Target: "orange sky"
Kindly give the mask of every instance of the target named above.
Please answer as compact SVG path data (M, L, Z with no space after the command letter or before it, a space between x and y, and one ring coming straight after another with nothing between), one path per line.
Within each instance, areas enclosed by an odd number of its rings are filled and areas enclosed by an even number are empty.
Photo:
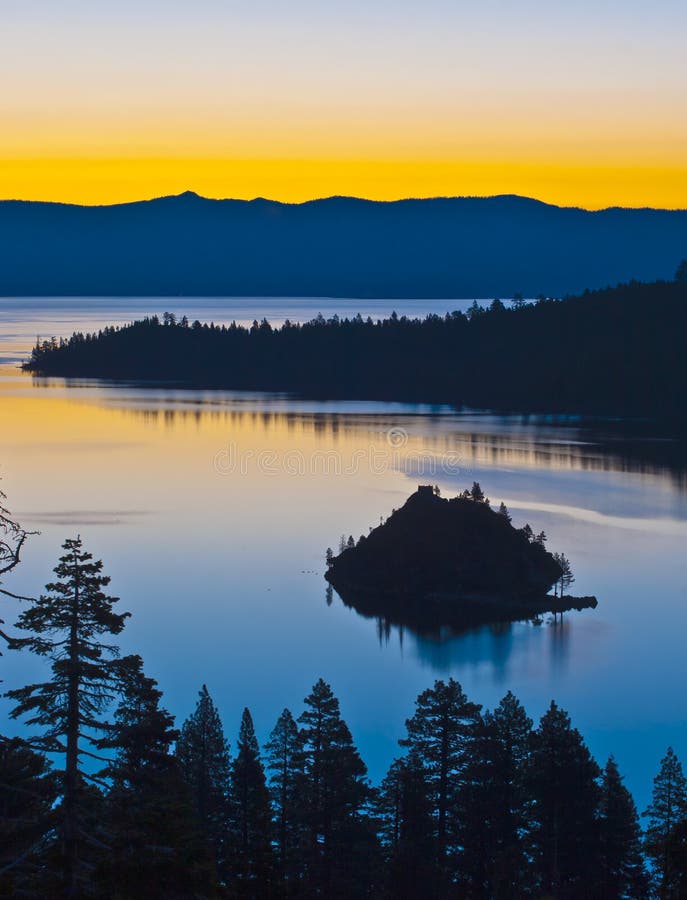
M683 42L687 27L687 6L676 0L658 0L650 6L637 0L580 0L574 5L553 0L484 0L478 5L459 0L390 0L334 2L255 0L249 6L226 0L146 0L93 3L7 0L0 42L0 197L107 204L190 190L212 197L268 197L292 202L339 193L381 199L418 196L518 193L561 204L596 208L611 205L687 208L687 81Z

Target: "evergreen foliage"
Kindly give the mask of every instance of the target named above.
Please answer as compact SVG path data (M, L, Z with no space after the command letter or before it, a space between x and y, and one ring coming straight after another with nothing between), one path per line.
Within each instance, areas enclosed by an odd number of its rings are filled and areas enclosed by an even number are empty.
M599 769L578 731L572 727L568 714L552 702L533 735L529 766L529 791L532 801L532 848L542 893L572 900L593 895L600 877L598 808L600 803Z
M269 783L274 815L274 826L280 875L287 889L298 881L298 859L304 836L303 798L305 791L303 741L296 722L288 709L283 709L265 747L267 754L267 766L271 773Z
M302 325L290 323L273 329L266 322L249 328L196 323L191 327L153 317L119 328L108 327L93 335L75 334L67 341L37 344L27 366L45 375L166 379L235 389L292 391L313 396L448 403L479 408L618 416L646 416L684 422L687 370L684 365L687 328L687 283L680 267L677 280L645 284L634 282L557 301L545 298L512 309L474 307L465 314L430 315L423 320L394 316L378 321L319 317Z
M12 642L51 661L51 680L10 691L15 717L27 716L31 740L0 738L0 897L130 900L208 898L333 898L502 900L551 897L561 900L680 900L687 891L687 783L678 756L669 748L656 777L646 836L642 836L634 803L612 756L601 772L568 715L553 702L535 730L522 705L509 691L494 710L483 713L455 680L439 681L420 694L401 743L407 754L393 763L378 790L370 788L366 770L330 685L318 679L298 720L285 708L265 745L268 782L250 712L244 708L233 762L216 707L204 685L196 707L177 733L156 682L145 674L140 656L120 656L106 636L120 634L128 614L114 612L115 598L103 593L109 580L78 539L65 541L55 582L23 611L17 626L28 635ZM488 511L485 499L470 493L469 503ZM65 761L53 770L45 752Z
M107 727L102 715L117 694L117 647L103 642L102 637L121 633L128 614L113 611L117 599L102 592L111 579L101 574L103 565L84 550L80 538L66 540L63 545L64 553L55 569L58 579L46 586L47 593L31 603L20 616L17 627L31 635L12 641L14 649L25 649L51 660L52 679L9 691L7 695L17 703L10 714L15 718L26 715L28 725L41 731L32 741L34 745L64 758L62 777L62 800L59 810L60 839L63 847L62 870L65 897L77 897L88 879L85 857L87 847L93 843L92 795L85 786L99 781L83 762L98 755L88 748L97 748L97 735Z
M649 894L649 882L642 852L642 838L637 811L632 796L624 785L615 759L611 756L606 763L601 784L600 816L601 896L618 898L622 900L644 900Z
M517 699L509 691L493 712L485 712L480 741L473 756L470 801L467 821L475 824L475 831L481 840L477 842L469 840L474 826L468 826L466 843L473 846L473 856L478 856L478 864L472 868L481 875L480 884L487 895L499 900L517 896L526 896L533 879L528 837L530 827L531 803L527 788L526 779L532 735L532 722Z
M225 737L219 714L206 686L204 684L199 693L199 699L195 710L182 725L176 748L176 755L195 810L205 837L212 850L213 857L219 873L223 874L226 870L228 849L227 844L230 827L230 779L231 769L228 743Z
M21 739L0 737L0 897L38 896L53 891L57 892L60 886L54 873L54 859L57 853L57 815L53 807L58 795L59 783L44 755L36 752Z
M204 844L189 792L182 778L178 762L171 753L172 744L178 737L173 718L160 704L162 695L155 681L144 674L141 657L129 656L119 661L118 670L122 696L115 713L115 722L98 744L101 750L115 751L115 755L100 775L111 785L107 791L99 833L107 849L100 860L96 875L100 897L118 897L144 900L159 893L167 898L189 897L202 890L210 894L214 883L214 869L208 852Z
M481 723L480 707L467 699L459 683L451 678L446 682L437 679L433 687L422 692L417 699L415 713L406 723L407 737L400 742L408 751L415 764L422 767L428 787L428 796L432 805L434 824L433 830L436 846L438 866L448 880L453 879L461 848L461 805L464 795L468 762L468 749Z
M370 796L365 767L353 742L351 734L340 714L339 703L328 684L320 678L304 701L306 708L299 718L304 766L304 821L306 832L303 854L305 878L314 893L329 897L359 896L362 887L355 873L367 868L373 837L372 830L363 813Z
M272 832L272 812L265 774L250 712L246 707L242 715L236 755L231 765L230 790L230 806L232 820L229 867L237 894L243 897L263 897L268 895L274 875L274 861L271 838Z
M654 780L652 800L644 815L649 820L646 831L645 844L646 853L652 865L654 887L661 900L678 897L675 885L678 864L673 852L680 849L680 843L675 841L675 829L687 820L687 783L681 763L671 746L660 763L660 769Z

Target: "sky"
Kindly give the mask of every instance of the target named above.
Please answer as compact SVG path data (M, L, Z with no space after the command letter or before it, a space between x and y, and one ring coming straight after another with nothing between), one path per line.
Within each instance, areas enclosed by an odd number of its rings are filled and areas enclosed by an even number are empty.
M293 203L336 193L388 200L409 196L523 194L558 204L599 208L612 205L687 208L687 4L677 0L471 0L186 0L0 0L0 197L98 204L120 202L192 190L210 197L268 197Z

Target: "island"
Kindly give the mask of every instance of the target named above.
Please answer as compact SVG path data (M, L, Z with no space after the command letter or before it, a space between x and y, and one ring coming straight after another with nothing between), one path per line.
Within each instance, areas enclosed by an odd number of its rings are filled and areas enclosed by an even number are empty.
M326 578L345 603L364 615L382 617L391 622L419 627L451 626L459 628L491 623L532 619L549 612L557 615L573 609L596 608L596 597L573 597L565 593L574 579L566 556L546 550L546 534L535 534L529 525L516 529L504 504L494 510L478 482L452 499L443 499L435 486L423 485L385 521L356 542L351 538L340 546L338 556L328 549Z

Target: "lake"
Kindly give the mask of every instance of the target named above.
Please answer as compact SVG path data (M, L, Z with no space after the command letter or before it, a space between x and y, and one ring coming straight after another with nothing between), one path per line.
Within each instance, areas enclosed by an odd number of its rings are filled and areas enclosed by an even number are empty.
M49 579L63 540L78 533L112 577L111 589L133 615L119 641L124 652L141 652L148 673L159 680L168 708L181 720L193 709L200 684L207 683L233 745L244 705L250 706L263 741L285 705L299 714L302 700L319 675L331 683L374 781L379 780L394 755L416 695L437 678L456 677L472 699L491 708L510 688L536 720L553 698L567 709L601 763L613 751L641 810L648 800L653 776L668 743L685 759L687 752L687 655L683 646L687 619L687 456L683 443L630 425L456 412L449 407L363 402L314 402L285 396L31 378L15 367L37 337L59 336L166 310L207 321L300 320L318 314L446 313L472 301L371 301L311 299L35 299L0 299L0 475L10 506L26 527L39 529L7 586L18 592L38 592ZM446 497L477 479L493 503L506 502L516 523L546 531L549 549L564 551L574 565L576 594L597 594L599 608L566 615L562 623L528 623L422 636L360 617L326 592L324 552L344 535L366 533L422 483L437 483ZM0 663L5 687L16 687L37 676L41 663L24 654L5 654ZM12 622L17 612L6 601L2 619Z

